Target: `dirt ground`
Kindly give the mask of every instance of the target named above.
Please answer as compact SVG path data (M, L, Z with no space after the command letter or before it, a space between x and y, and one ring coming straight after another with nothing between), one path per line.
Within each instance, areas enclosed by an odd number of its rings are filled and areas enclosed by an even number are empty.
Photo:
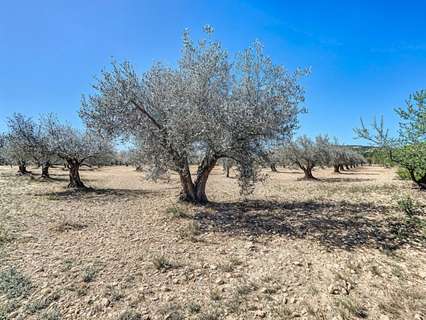
M35 177L15 177L16 168L0 167L0 319L111 319L124 320L147 319L196 319L203 320L226 319L426 319L426 234L421 224L425 216L419 216L419 226L413 227L397 202L409 196L415 200L417 213L425 209L426 194L412 188L409 182L397 180L394 170L372 166L358 168L335 175L331 169L319 169L314 174L322 180L314 182L300 181L301 172L282 168L276 173L265 171L269 177L264 183L259 183L254 194L248 199L240 199L236 177L226 178L220 167L216 167L208 183L207 192L211 203L204 207L177 203L176 198L179 191L177 176L172 173L169 179L156 182L145 181L142 174L129 167L108 167L82 171L82 180L94 190L87 192L77 192L65 189L68 172L54 168L51 181L42 181Z

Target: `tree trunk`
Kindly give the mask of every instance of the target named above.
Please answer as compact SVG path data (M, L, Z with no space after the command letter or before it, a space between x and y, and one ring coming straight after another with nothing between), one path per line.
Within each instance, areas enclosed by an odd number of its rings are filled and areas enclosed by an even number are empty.
M340 165L335 165L333 166L334 168L334 172L336 173L340 173L339 166Z
M42 163L42 170L41 177L42 179L46 179L50 178L49 171L49 169L51 165L49 161L46 161Z
M226 166L225 171L226 169L226 177L229 178L230 176L230 166Z
M68 163L69 175L69 181L68 188L86 189L86 187L80 179L79 170L81 164L76 160L68 160L67 163Z
M414 170L407 169L410 175L411 179L420 189L425 190L426 190L426 175L425 175L421 178L420 179L416 179Z
M420 189L425 190L426 190L426 176L425 174L422 178L417 181L417 185L418 185Z
M181 185L182 189L178 198L182 201L196 203L196 198L194 186L191 175L188 164L179 172L179 173Z
M182 188L179 199L182 201L190 202L200 204L206 204L208 200L205 189L209 175L216 164L218 157L210 155L206 155L199 166L197 172L197 176L195 182L192 181L191 172L190 174L189 166L186 161L182 169L179 173Z
M198 203L204 204L208 202L208 198L207 198L205 190L208 178L212 170L215 166L218 158L215 156L208 155L204 157L204 158L198 168L197 173L197 177L195 183L196 198Z
M277 172L277 169L275 164L274 163L270 165L271 171L273 172Z
M26 169L26 165L25 161L20 161L18 164L18 170L17 175L26 175L30 173Z
M318 179L314 177L312 173L312 168L308 168L310 167L306 168L303 168L304 174L304 178L302 179L307 180L316 180Z
M344 166L343 165L339 165L339 167L340 171L344 171Z

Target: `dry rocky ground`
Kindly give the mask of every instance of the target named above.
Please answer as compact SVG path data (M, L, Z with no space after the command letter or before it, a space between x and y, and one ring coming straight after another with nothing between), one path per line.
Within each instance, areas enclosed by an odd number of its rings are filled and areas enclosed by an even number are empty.
M240 198L236 178L225 178L219 166L213 171L207 190L211 203L204 207L177 203L178 183L176 175L171 175L169 181L148 182L131 167L110 167L82 171L82 179L94 189L88 192L77 192L65 189L68 172L54 168L51 181L41 181L36 177L15 177L16 168L0 167L0 319L112 319L123 320L146 319L196 319L203 320L226 319L426 319L426 256L424 216L409 219L397 201L409 196L416 201L414 208L419 215L426 205L426 194L412 188L410 183L396 179L394 170L377 167L361 167L336 176L327 169L314 172L322 180L317 182L298 181L301 172L280 168L278 173L268 172L269 177L246 202Z

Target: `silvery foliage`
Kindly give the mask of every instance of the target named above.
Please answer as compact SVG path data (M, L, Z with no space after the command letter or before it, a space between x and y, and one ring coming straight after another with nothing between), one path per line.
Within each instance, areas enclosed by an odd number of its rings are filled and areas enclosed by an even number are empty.
M0 165L3 165L8 163L6 153L6 136L4 133L0 133Z
M327 136L323 136L319 135L314 140L304 135L299 137L290 143L284 150L284 156L285 162L289 165L294 165L303 170L310 170L317 166L323 167L329 165L331 157L330 154L330 142Z
M67 124L59 122L52 114L43 119L43 123L48 137L48 147L51 153L56 155L64 161L76 161L79 165L84 164L95 164L108 162L114 153L114 148L112 143L97 133L89 130L83 132L78 130Z
M353 165L358 165L366 163L366 159L362 155L355 151L343 145L338 142L337 138L334 138L334 142L330 144L330 165L334 166Z
M103 71L101 77L94 86L95 92L87 98L83 97L81 115L89 127L100 128L110 135L136 139L143 150L140 155L144 157L144 162L152 164L154 168L172 169L181 172L190 160L190 156L196 154L202 158L211 157L216 159L227 157L236 160L242 191L248 192L255 181L257 170L256 165L265 152L266 146L288 137L298 125L297 116L302 110L298 105L304 100L303 91L297 81L304 72L299 70L291 74L281 66L273 64L270 58L264 55L262 46L259 42L237 55L235 61L230 62L227 53L218 42L211 39L211 27L205 29L208 38L195 43L191 40L188 32L184 32L182 55L176 67L167 67L158 63L139 76L129 62L119 63L113 62L111 71Z
M16 160L32 161L39 165L48 162L53 162L54 156L50 151L48 147L48 137L45 130L43 128L41 121L36 122L34 120L19 113L16 113L8 119L8 133L9 149L10 155Z

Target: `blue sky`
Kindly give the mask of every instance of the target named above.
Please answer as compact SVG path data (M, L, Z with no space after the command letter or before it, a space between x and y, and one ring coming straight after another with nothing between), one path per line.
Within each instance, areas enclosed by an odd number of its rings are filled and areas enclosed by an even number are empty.
M80 1L0 1L0 130L5 130L5 118L15 111L35 117L40 113L55 112L63 119L81 127L78 112L81 94L90 92L90 86L95 76L114 58L118 60L127 59L134 63L141 72L157 60L171 64L179 57L182 31L188 27L195 37L200 34L203 25L210 24L215 28L215 35L231 53L241 50L257 38L264 43L266 51L274 60L292 70L299 66L312 68L312 74L302 82L306 90L306 106L309 112L301 117L300 133L311 135L327 133L346 143L360 143L354 137L352 128L358 125L360 116L369 122L373 116L383 114L388 126L396 126L397 120L392 109L401 106L410 93L426 87L426 1L170 1L116 1L102 0Z

